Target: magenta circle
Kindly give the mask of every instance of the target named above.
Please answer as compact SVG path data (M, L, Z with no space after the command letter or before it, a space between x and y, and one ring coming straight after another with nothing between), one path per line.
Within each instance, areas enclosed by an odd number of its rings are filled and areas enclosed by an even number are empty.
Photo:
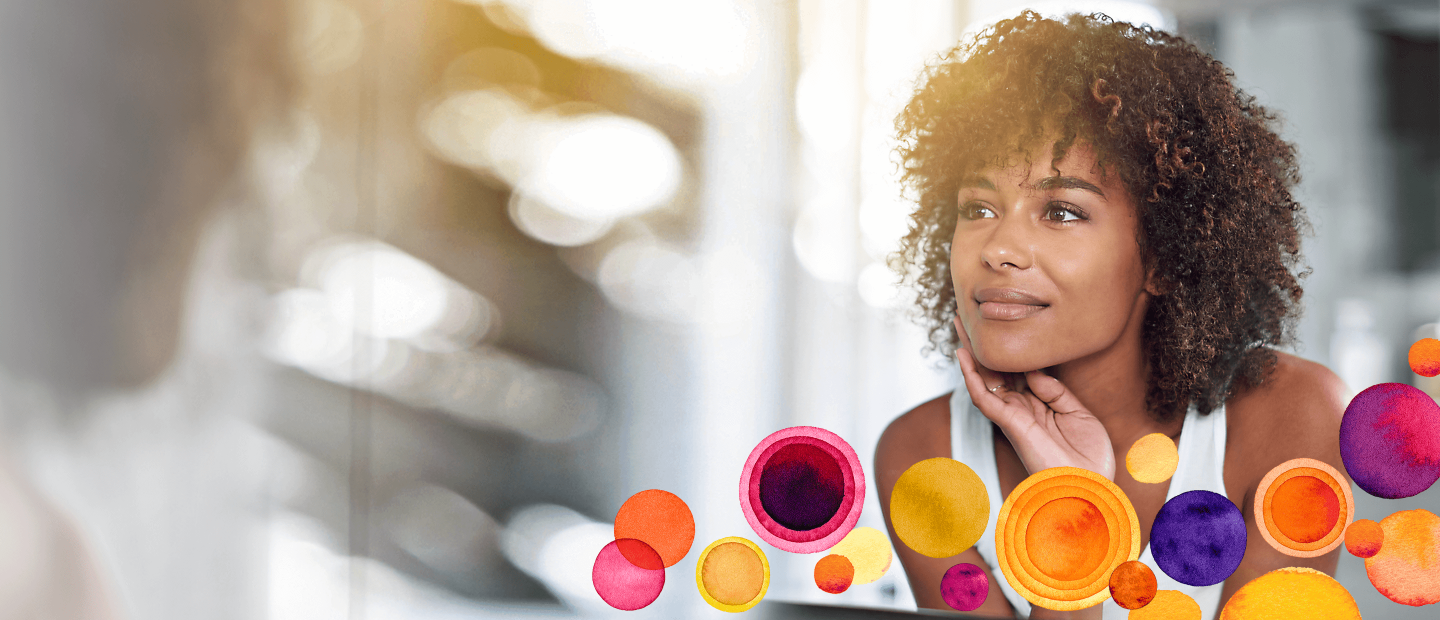
M1339 446L1345 469L1357 486L1373 496L1388 499L1409 498L1427 490L1440 478L1440 407L1430 395L1410 385L1398 383L1379 383L1359 392L1347 406L1340 425Z
M862 466L853 448L839 436L822 428L807 426L795 426L777 431L759 442L750 454L743 468L739 486L739 496L742 513L752 528L761 539L779 549L794 553L815 553L831 548L853 529L858 521L864 502L865 480ZM761 501L760 480L768 461L784 446L802 442L820 449L835 459L843 475L844 483L843 497L839 508L829 520L815 529L800 531L790 529L779 523L766 512Z
M646 607L659 597L664 585L665 573L660 556L647 543L634 539L621 539L607 544L598 554L592 572L592 582L596 591L605 602L616 609L631 611ZM658 569L646 568L633 564L619 548L622 541L627 543L626 551L632 555L641 554L645 559L639 563L646 566L662 566Z
M940 585L942 597L946 604L959 611L971 611L979 607L986 600L989 590L989 581L985 574L978 566L968 563L961 563L953 566L944 573Z

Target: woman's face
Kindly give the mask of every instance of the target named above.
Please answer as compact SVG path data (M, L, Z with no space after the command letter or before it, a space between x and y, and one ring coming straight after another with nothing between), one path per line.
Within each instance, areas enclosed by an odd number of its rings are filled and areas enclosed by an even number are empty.
M1127 326L1138 331L1146 300L1144 269L1137 240L1138 222L1136 205L1116 173L1102 180L1091 145L1077 141L1057 165L1058 175L1051 165L1052 142L1028 159L1017 156L1008 168L991 168L962 183L958 194L959 213L951 251L951 268L957 299L957 314L971 342L972 352L984 367L1003 372L1020 372L1050 367L1104 351L1119 340Z

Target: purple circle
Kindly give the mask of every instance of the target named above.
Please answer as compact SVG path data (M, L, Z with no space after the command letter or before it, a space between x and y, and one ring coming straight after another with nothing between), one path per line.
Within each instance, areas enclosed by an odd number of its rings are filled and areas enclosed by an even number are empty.
M817 427L797 426L776 431L759 442L751 452L741 472L739 495L741 511L752 528L764 541L780 549L794 553L814 553L830 549L855 527L864 504L865 478L859 459L852 447L835 433ZM838 507L833 506L836 490L841 498ZM840 473L838 479L833 475L836 467ZM819 518L826 515L830 517L822 522ZM769 466L773 459L777 467Z
M1152 526L1149 545L1156 563L1164 573L1179 582L1193 586L1208 586L1222 582L1235 572L1244 556L1247 540L1246 526L1242 513L1228 498L1210 491L1196 490L1183 493L1167 501L1157 514Z
M1427 394L1412 386L1398 383L1380 383L1366 389L1355 396L1346 408L1339 432L1339 444L1345 469L1359 487L1374 496L1389 499L1408 498L1423 492L1440 479L1440 406Z
M986 600L989 590L989 582L984 572L978 566L968 563L960 563L949 568L943 576L940 585L942 597L946 604L957 610L964 611L971 611L979 607Z
M620 539L609 543L598 553L592 572L592 582L596 591L606 603L617 609L628 611L641 609L656 600L663 589L665 578L662 559L648 544L636 539ZM627 555L641 559L638 566L627 559ZM623 553L621 547L622 542L625 546ZM649 568L659 565L659 569Z

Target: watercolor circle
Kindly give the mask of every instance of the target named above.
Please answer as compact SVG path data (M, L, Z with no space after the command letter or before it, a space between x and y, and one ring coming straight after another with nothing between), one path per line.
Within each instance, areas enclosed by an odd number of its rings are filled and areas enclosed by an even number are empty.
M1130 610L1142 608L1149 604L1156 596L1158 585L1156 577L1151 569L1140 561L1127 561L1118 566L1111 574L1109 581L1110 596L1120 607Z
M1373 520L1365 519L1360 519L1355 521L1347 528L1345 536L1345 545L1348 552L1357 557L1364 558L1370 558L1380 551L1384 542L1384 532L1382 526Z
M1070 467L1057 467L1040 471L1021 482L1003 503L998 515L995 535L997 563L1007 582L1030 603L1052 610L1067 611L1090 607L1108 598L1109 573L1121 563L1137 559L1140 551L1140 527L1134 508L1121 489L1108 479L1088 470ZM1077 536L1066 532L1084 532Z
M609 542L598 554L592 569L592 583L596 591L605 602L616 609L632 611L646 607L656 599L664 588L665 572L660 555L643 541L632 539L621 539ZM631 562L630 557L638 558L639 562Z
M888 571L893 559L893 553L886 534L873 527L856 527L834 547L830 549L829 553L842 556L849 560L854 569L853 585L862 585L876 581Z
M827 593L836 594L843 593L852 585L855 573L854 567L850 561L842 555L830 554L821 558L816 564L814 570L814 580L818 588Z
M1359 487L1374 496L1389 499L1408 498L1426 490L1440 477L1440 405L1426 393L1409 385L1397 383L1380 383L1363 390L1353 398L1347 407L1341 423L1339 442L1345 470Z
M1413 606L1429 605L1440 602L1440 563L1437 559L1436 541L1440 541L1440 517L1424 509L1399 511L1380 520L1384 543L1376 554L1364 560L1367 575L1377 591L1396 603Z
M1179 461L1178 450L1173 440L1163 433L1152 433L1142 437L1133 444L1126 454L1126 469L1135 480L1145 483L1160 483L1169 479L1177 469Z
M780 430L766 437L751 452L742 471L739 488L741 510L751 527L762 540L782 550L797 553L814 553L831 548L846 536L858 521L864 503L865 479L861 463L853 448L836 434L818 427L798 426Z
M1413 372L1425 377L1434 377L1440 374L1440 340L1432 338L1423 338L1412 344L1408 353L1408 359L1409 365Z
M896 535L910 548L923 555L934 558L952 557L973 546L985 532L990 516L989 494L977 474L968 465L949 458L937 457L917 462L900 475L893 488L890 500L890 516Z
M1178 582L1197 587L1220 583L1234 573L1244 556L1247 540L1246 525L1241 511L1226 497L1207 490L1193 490L1174 496L1163 505L1152 524L1150 546L1155 562L1164 573Z
M1337 470L1322 461L1306 458L1297 458L1283 463L1271 469L1257 486L1253 510L1261 524L1258 528L1263 538L1274 548L1293 557L1316 557L1329 552L1342 544L1344 533L1354 515L1354 498L1348 483Z
M717 609L728 612L744 612L759 603L768 589L770 578L770 566L764 553L758 545L742 537L726 537L713 542L700 553L696 563L696 578L697 588L706 602Z
M687 504L676 495L662 490L652 489L636 493L626 500L617 513L614 526L615 539L634 539L643 541L662 558L664 567L673 566L686 555L692 546L695 536L695 521ZM638 559L626 554L633 562Z
M1330 576L1314 569L1299 567L1287 567L1271 571L1242 586L1228 601L1218 617L1222 620L1357 620L1362 617L1354 598L1343 586Z
M959 611L973 611L983 604L989 593L989 581L982 569L972 563L960 563L951 567L944 573L940 585L942 598L947 605Z
M1203 614L1197 602L1189 596L1181 592L1173 590L1158 590L1149 604L1142 608L1131 610L1128 615L1129 620L1200 620Z

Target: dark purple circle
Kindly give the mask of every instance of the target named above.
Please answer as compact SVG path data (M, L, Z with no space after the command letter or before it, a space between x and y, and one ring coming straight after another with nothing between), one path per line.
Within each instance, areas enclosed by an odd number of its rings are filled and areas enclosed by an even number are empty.
M971 611L979 607L986 600L989 590L989 582L985 574L978 566L968 563L960 563L949 568L943 576L940 585L942 598L946 604L957 610L964 611Z
M840 509L845 493L845 479L839 463L825 450L803 443L793 443L780 448L764 464L760 479L760 504L774 521L791 530L806 531L821 527L831 520Z
M1179 582L1196 587L1219 584L1235 572L1244 556L1247 540L1246 525L1241 511L1227 498L1211 491L1195 490L1180 494L1165 503L1153 522L1149 544L1156 563L1164 573Z
M1440 407L1433 398L1417 388L1402 383L1380 383L1365 389L1354 397L1346 409L1339 432L1339 445L1345 468L1357 485L1371 495L1388 499L1408 498L1423 492L1440 479Z

